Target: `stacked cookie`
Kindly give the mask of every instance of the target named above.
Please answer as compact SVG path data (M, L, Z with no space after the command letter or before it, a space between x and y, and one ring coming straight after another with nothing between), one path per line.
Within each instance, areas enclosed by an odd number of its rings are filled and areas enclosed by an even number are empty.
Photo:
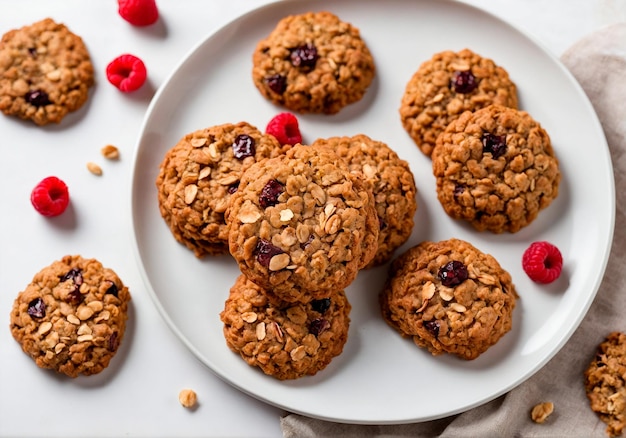
M386 144L363 135L315 140L313 145L280 146L270 135L262 134L247 122L215 126L186 135L165 155L156 181L160 210L174 237L200 257L229 251L242 273L231 289L221 316L227 344L250 364L279 379L290 379L317 373L341 352L347 339L350 305L343 290L353 282L359 270L384 263L390 259L394 251L408 239L417 207L415 182L407 163L399 158ZM245 155L241 151L242 135L248 139Z
M194 252L198 258L208 254L220 254L228 252L228 229L224 217L231 194L237 190L243 170L258 160L276 156L284 152L285 148L271 135L265 135L254 126L246 122L220 124L192 132L182 137L175 146L168 150L161 164L156 182L160 212L175 238Z
M432 158L433 172L436 178L438 199L449 217L466 221L479 231L488 230L495 233L516 232L528 225L536 218L539 211L547 207L556 198L561 175L548 133L526 112L518 109L517 88L504 68L468 49L457 52L447 51L438 53L423 63L407 83L400 107L400 116L404 127L421 151Z
M358 134L353 136L322 138L316 140L311 144L328 146L346 161L351 172L361 176L373 194L379 225L378 242L376 254L366 268L370 268L381 265L389 261L396 250L408 240L412 232L414 224L414 215L417 209L417 189L414 177L408 163L402 159L385 143L379 140L375 140L364 134Z
M260 366L266 373L288 352L292 360L282 366L280 373L271 372L277 378L295 378L307 374L314 374L326 366L332 356L340 353L347 338L350 306L342 291L356 278L358 271L369 264L377 250L379 224L372 193L359 176L351 173L345 161L327 147L296 145L282 156L257 162L244 172L238 190L232 195L226 219L229 225L229 249L246 280L240 280L232 290L221 317L227 342L230 348L240 353L249 364ZM256 290L255 299L263 298L253 309L256 318L247 324L240 310L249 308L240 303L246 291ZM283 322L295 324L305 337L294 335L286 331ZM304 344L306 335L313 335L316 340L313 346ZM252 338L240 349L241 337L245 338L248 332ZM259 329L260 324L276 330ZM307 354L295 353L299 349Z

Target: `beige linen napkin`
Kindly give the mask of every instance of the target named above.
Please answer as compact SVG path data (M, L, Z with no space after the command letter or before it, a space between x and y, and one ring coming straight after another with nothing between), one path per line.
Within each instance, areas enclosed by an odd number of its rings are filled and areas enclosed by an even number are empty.
M615 173L616 191L616 215L614 239L606 272L596 298L584 320L566 345L546 366L525 382L508 393L486 404L459 415L431 422L402 425L368 426L333 423L309 418L294 414L287 414L280 420L284 437L361 437L365 436L398 437L605 437L605 426L591 410L584 390L583 373L594 355L597 346L610 331L626 331L626 22L605 28L581 40L563 54L562 60L581 84L592 103L602 123L609 145ZM530 417L530 411L534 405L548 400L554 403L554 412L544 424L535 424Z

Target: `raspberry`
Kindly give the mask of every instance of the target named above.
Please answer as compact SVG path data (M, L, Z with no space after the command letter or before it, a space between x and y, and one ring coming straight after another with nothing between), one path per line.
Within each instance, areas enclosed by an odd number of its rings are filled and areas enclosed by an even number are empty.
M300 132L297 118L293 114L284 112L277 115L271 119L266 128L266 133L272 135L283 145L294 145L302 142L302 137Z
M114 59L107 67L106 70L107 80L123 92L131 92L136 90L142 86L146 80L147 76L147 71L145 65L142 60L135 56L130 54L124 54Z
M135 26L147 26L153 24L158 20L159 16L158 8L157 8L155 0L118 0L119 12L120 16L130 23Z
M50 176L38 183L31 193L31 203L38 212L44 216L51 217L59 215L65 211L69 203L69 193L66 184L61 180L54 176Z
M527 275L535 282L547 284L552 282L560 276L562 268L563 262L562 256L558 248L550 243L545 241L533 242L524 253L522 259L522 266Z

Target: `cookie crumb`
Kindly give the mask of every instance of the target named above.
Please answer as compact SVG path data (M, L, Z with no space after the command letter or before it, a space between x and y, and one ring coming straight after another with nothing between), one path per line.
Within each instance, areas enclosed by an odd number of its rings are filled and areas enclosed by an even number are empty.
M99 176L103 174L101 167L97 164L93 162L88 162L87 165L87 169L93 174Z
M118 149L115 145L108 144L101 149L101 154L106 158L110 160L115 160L119 159L120 154Z
M188 408L192 408L196 406L197 400L197 394L193 390L189 389L182 389L179 394L179 401L183 407Z
M552 402L544 402L538 404L534 406L531 412L531 417L534 422L540 424L544 423L547 419L552 413L554 409L554 406Z

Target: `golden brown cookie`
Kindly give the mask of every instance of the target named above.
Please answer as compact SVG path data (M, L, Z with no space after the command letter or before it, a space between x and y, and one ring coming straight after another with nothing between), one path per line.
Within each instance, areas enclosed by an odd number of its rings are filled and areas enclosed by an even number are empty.
M621 436L626 424L626 334L619 332L612 332L607 337L598 347L595 356L584 373L584 386L592 410L597 413L601 420L607 424L606 432L608 436L613 437Z
M51 369L71 377L96 374L104 370L116 353L125 333L128 305L131 298L129 291L113 270L106 268L97 260L68 255L46 267L36 274L25 290L19 293L13 304L10 327L12 335L26 353L33 358L39 367Z
M379 223L378 249L374 258L367 267L371 267L383 264L390 260L395 250L407 241L412 231L414 223L413 217L417 209L416 188L414 177L407 162L401 159L386 143L372 139L364 134L359 134L351 137L334 137L316 140L313 145L325 145L332 149L347 162L351 172L357 172L362 176L373 192Z
M361 37L358 28L341 20L335 14L325 11L286 16L282 19L266 38L260 41L254 50L252 77L255 85L264 97L276 104L301 113L320 113L333 114L339 112L344 107L361 99L374 78L375 68L373 58L366 44Z
M273 136L264 134L255 127L245 122L234 124L228 123L203 129L187 134L172 148L166 154L160 166L156 183L161 214L177 241L191 249L198 258L210 254L228 253L228 229L224 216L230 196L237 189L242 172L246 167L263 158L274 157L284 152L288 147L282 147Z
M438 242L424 242L408 250L392 263L384 290L380 294L381 311L386 322L404 337L412 338L416 345L425 348L434 355L449 353L468 360L474 359L498 342L512 327L512 316L517 296L510 274L503 269L493 256L482 252L467 242L455 239Z
M227 217L230 228L229 241L230 251L244 274L263 288L271 291L280 300L291 302L304 302L325 297L335 290L342 290L355 279L358 271L369 263L376 253L379 227L372 194L360 177L351 173L343 159L326 147L296 145L283 156L260 161L249 167L244 173L238 190L232 195Z
M531 223L542 209L546 208L557 197L561 175L558 161L553 150L549 135L528 113L498 105L492 105L474 112L466 112L448 126L438 139L432 158L433 172L436 178L438 200L451 218L466 220L479 231L488 230L495 233L509 232L514 233Z
M430 59L424 62L413 75L407 84L401 101L400 115L403 126L423 153L430 156L440 133L453 121L466 111L474 111L494 103L517 109L518 103L516 86L511 80L507 71L493 62L468 49L464 49L458 52L448 51L437 53Z
M343 291L335 291L328 298L312 301L306 304L298 303L275 306L269 302L263 290L240 274L231 290L220 317L224 325L223 331L227 344L231 350L239 354L249 365L258 367L266 374L281 380L292 379L315 374L326 367L332 359L340 354L347 340L350 319L349 315L351 307Z
M70 31L65 25L47 18L33 24L5 33L0 41L0 110L5 114L31 120L38 125L61 122L67 113L78 110L87 101L89 88L94 84L94 69L87 49L81 38Z

